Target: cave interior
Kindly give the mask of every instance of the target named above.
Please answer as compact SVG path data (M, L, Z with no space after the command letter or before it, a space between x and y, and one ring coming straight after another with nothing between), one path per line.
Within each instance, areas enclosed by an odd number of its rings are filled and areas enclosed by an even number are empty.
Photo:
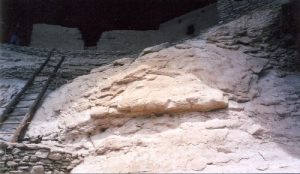
M80 30L85 46L95 46L102 33L106 31L115 30L157 30L160 24L174 18L216 2L218 0L132 0L63 0L59 1L55 0L1 0L1 29L2 31L1 42L4 43L8 41L12 32L17 32L20 39L20 45L29 46L33 24L42 23L73 28L77 28Z

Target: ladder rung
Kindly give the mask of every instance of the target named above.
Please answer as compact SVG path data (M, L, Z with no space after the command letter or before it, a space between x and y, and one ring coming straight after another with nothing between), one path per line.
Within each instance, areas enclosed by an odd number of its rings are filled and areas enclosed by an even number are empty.
M30 108L30 106L19 106L15 107L15 109L19 108L23 109L21 108Z
M9 113L10 117L21 117L26 115L26 113L22 114L22 113L18 114L10 114Z
M2 122L4 123L0 123L0 125L7 124L20 124L20 122Z
M13 134L15 133L9 132L0 132L0 134Z

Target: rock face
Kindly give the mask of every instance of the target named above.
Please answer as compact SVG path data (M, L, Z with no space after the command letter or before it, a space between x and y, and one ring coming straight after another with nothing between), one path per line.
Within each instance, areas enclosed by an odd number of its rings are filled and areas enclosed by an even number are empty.
M140 53L140 57L141 56L151 53L157 52L170 46L171 45L167 42L165 43L164 43L151 47L146 48Z
M292 47L285 47L272 39L272 33L277 26L280 4L275 4L253 12L227 24L216 26L197 38L192 39L161 49L155 49L135 59L126 58L118 60L109 65L93 69L90 74L78 78L50 94L40 108L30 126L26 136L42 136L42 144L63 146L84 156L84 161L73 169L73 173L149 172L153 173L162 172L263 172L296 172L300 170L300 143L299 139L300 123L299 117L300 83L300 74L286 67L285 57L293 58L295 51ZM53 161L64 158L50 151L47 157ZM38 152L39 158L46 156L44 153Z
M110 125L112 121L119 118L142 117L153 114L175 113L182 112L209 111L226 108L229 101L222 91L209 87L193 74L168 68L164 68L149 64L137 63L137 65L132 65L124 72L111 77L95 88L85 93L78 103L82 109L81 111L77 110L77 114L72 117L63 114L59 119L60 127L75 130L80 127L86 129L84 133L92 132L101 127ZM77 131L70 131L76 134Z
M92 113L91 118L99 118L113 115L117 116L128 115L142 115L154 113L180 112L197 111L208 111L225 108L227 106L227 102L222 92L211 88L204 84L196 77L191 74L187 74L176 71L160 71L148 66L144 66L142 65L128 72L120 77L116 80L112 81L111 86L105 87L99 90L104 92L98 97L101 98L106 95L115 96L115 98L109 101L109 106L99 108L95 108L96 111Z
M270 65L291 71L298 71L299 58L298 60L292 35L282 32L281 22L285 22L286 18L294 19L292 16L284 17L280 16L284 11L288 14L292 14L290 9L286 9L282 12L281 6L276 6L276 3L268 5L262 9L248 15L245 15L236 20L227 23L218 27L211 28L211 30L204 34L208 42L213 43L218 47L233 50L238 50L252 57L267 59L270 61ZM285 28L293 31L294 24L291 25ZM262 1L259 3L265 3L269 0Z

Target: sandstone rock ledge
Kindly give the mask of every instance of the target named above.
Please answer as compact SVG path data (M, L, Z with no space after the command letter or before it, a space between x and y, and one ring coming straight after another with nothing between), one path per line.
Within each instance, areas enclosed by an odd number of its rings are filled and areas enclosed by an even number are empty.
M64 130L62 133L64 137L75 137L82 134L86 134L96 132L104 128L122 125L128 119L135 117L144 117L150 115L170 113L191 112L204 112L226 108L228 104L228 97L220 90L210 87L204 83L197 77L193 74L169 68L160 68L145 64L138 64L138 66L132 66L125 71L116 74L103 82L97 87L84 93L80 99L76 102L73 107L78 109L73 114L68 111L62 113L59 119L60 127Z
M203 111L209 111L219 109L226 108L228 101L222 91L209 87L196 77L194 75L176 71L168 70L156 70L147 65L142 65L138 67L124 74L124 75L113 78L112 83L108 86L106 86L100 90L104 91L100 98L110 95L115 97L105 105L93 108L91 112L91 117L97 119L112 116L141 115L157 113L176 112Z

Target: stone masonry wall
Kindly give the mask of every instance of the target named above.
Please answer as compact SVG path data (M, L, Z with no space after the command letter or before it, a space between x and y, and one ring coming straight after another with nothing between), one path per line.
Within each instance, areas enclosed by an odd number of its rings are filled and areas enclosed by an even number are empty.
M253 10L261 7L270 3L274 2L274 0L218 0L217 7L218 5L218 12L220 21L224 23L238 18L248 13Z
M80 50L84 49L84 44L80 31L76 28L69 28L55 25L41 24L34 24L33 26L30 46L34 47L43 48L54 49L52 48L67 50Z
M29 173L36 174L51 173L56 174L63 173L67 173L73 168L81 161L80 156L67 152L60 150L55 150L48 147L35 144L16 144L0 142L0 173Z
M190 12L186 14L165 22L160 25L158 30L137 31L133 30L116 30L105 32L102 35L97 44L97 49L109 51L110 50L117 50L129 53L136 53L141 51L145 48L166 42L175 42L189 38L195 36L204 30L218 23L218 19L217 4L212 4L203 8Z

